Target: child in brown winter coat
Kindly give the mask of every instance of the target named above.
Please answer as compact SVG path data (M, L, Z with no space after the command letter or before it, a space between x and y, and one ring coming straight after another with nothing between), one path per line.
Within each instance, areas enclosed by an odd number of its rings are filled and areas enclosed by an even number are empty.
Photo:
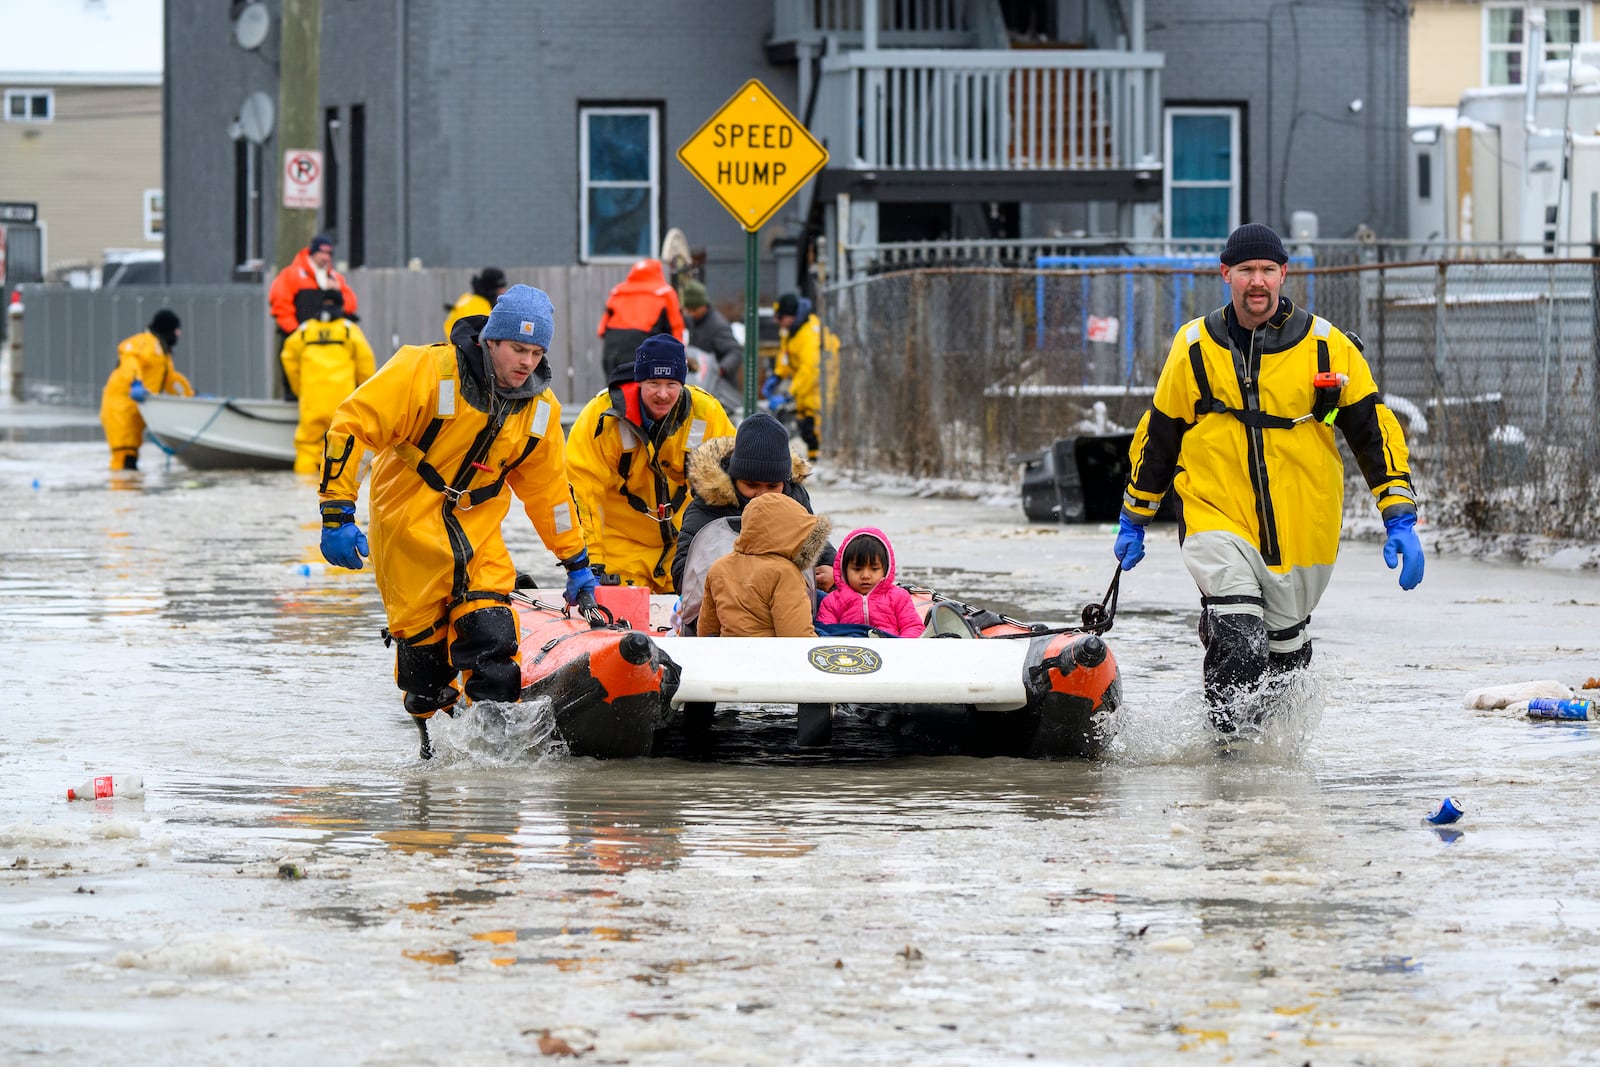
M753 500L744 508L741 531L730 554L716 561L708 570L697 630L699 636L758 637L814 637L811 597L804 576L815 567L832 526L828 518L811 514L797 501L781 493L768 493Z

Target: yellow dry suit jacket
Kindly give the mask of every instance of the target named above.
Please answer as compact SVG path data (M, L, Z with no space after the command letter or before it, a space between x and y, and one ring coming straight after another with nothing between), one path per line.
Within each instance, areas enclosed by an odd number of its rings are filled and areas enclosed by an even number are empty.
M354 502L357 496L362 448L372 450L370 542L375 575L393 635L416 640L429 635L455 607L470 599L503 600L514 587L515 568L502 540L501 525L509 510L508 487L517 495L545 546L560 560L569 560L585 548L567 478L559 403L548 386L551 376L547 358L511 399L490 389L484 351L472 342L460 345L405 346L337 408L326 437L321 500Z
M838 337L825 329L817 316L813 313L804 322L790 331L781 346L774 369L776 375L787 380L797 416L821 415L821 379L823 351L836 356L839 349Z
M1311 315L1283 298L1274 317L1251 333L1251 352L1240 352L1229 340L1230 305L1183 325L1177 334L1157 384L1152 406L1139 422L1130 450L1132 469L1122 513L1138 524L1149 523L1169 486L1177 491L1181 505L1181 532L1228 531L1257 546L1268 568L1281 574L1296 566L1332 565L1336 557L1342 525L1344 469L1331 426L1317 416L1295 424L1290 420L1331 409L1384 517L1416 511L1406 443L1395 416L1380 402L1376 384L1358 345L1324 319ZM1330 390L1319 407L1313 380L1318 371L1331 371L1347 378L1335 396Z
M183 396L194 396L194 390L188 379L176 370L171 356L155 333L145 331L124 339L118 346L118 364L109 377L103 389L100 418L112 450L138 450L146 427L137 404L131 397L130 392L134 380L141 381L149 393L170 393Z
M375 368L374 354L360 327L341 317L330 321L308 319L286 338L280 356L288 383L298 398L302 413L330 412L357 387L373 375Z
M461 295L448 313L444 323L444 334L446 339L450 340L454 326L460 319L472 316L488 316L492 310L491 301L476 292L468 291Z
M597 394L580 412L572 428L566 457L591 560L632 584L649 585L658 592L673 592L671 565L683 512L690 500L685 469L691 452L705 440L734 435L735 429L717 398L696 386L686 386L675 409L646 431L636 382L620 382Z

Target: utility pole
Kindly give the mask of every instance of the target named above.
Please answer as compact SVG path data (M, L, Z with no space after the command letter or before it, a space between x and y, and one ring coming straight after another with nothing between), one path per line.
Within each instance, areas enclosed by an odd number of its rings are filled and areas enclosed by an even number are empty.
M314 149L320 144L318 120L319 104L321 0L282 0L280 37L277 163L278 170L279 204L276 216L274 265L279 269L289 264L297 253L308 245L317 228L317 208L286 208L281 205L285 154L291 151Z

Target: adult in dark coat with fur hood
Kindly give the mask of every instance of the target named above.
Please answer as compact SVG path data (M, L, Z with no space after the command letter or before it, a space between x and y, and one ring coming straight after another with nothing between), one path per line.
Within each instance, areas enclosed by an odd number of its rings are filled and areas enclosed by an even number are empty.
M803 484L812 470L811 463L790 450L788 432L779 421L766 412L755 412L741 422L734 436L709 439L693 451L686 473L694 498L684 512L672 566L675 587L681 592L692 541L700 530L717 519L740 516L750 501L768 492L781 492L812 511L809 493ZM834 545L826 544L814 572L817 588L827 591L833 588Z

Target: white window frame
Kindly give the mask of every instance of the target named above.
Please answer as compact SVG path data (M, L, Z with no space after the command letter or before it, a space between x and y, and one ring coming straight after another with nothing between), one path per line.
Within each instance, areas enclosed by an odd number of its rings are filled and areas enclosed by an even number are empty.
M1526 42L1527 26L1524 20L1524 42L1514 46L1494 42L1490 40L1491 12L1495 10L1510 10L1525 12L1527 7L1536 6L1545 10L1548 28L1549 9L1577 9L1579 13L1578 43L1593 41L1591 5L1587 0L1564 0L1530 5L1519 0L1492 0L1483 5L1481 25L1482 54L1481 58L1482 82L1483 86L1508 85L1522 85L1526 82L1509 82L1497 83L1492 80L1492 58L1495 54L1516 52L1526 58ZM1548 29L1541 62L1563 57L1549 55L1552 47L1569 48L1566 44L1552 45L1548 38ZM1525 70L1524 78L1530 73Z
M1242 183L1241 136L1242 117L1241 108L1232 106L1169 106L1163 112L1163 157L1169 164L1164 168L1163 207L1164 231L1172 239L1172 192L1175 186L1181 188L1217 188L1225 186L1229 188L1228 224L1224 233L1219 236L1224 237L1240 224L1240 199ZM1222 116L1230 121L1230 176L1226 181L1214 180L1174 180L1171 163L1174 159L1172 136L1172 120L1174 116Z
M144 189L142 196L144 240L154 242L164 242L164 190L160 188Z
M45 124L53 122L55 116L54 99L54 90L49 88L17 88L4 90L3 119L7 122ZM12 101L17 98L26 98L31 101L34 97L43 97L46 102L46 114L43 118L32 116L31 104L24 109L29 113L19 118L12 115Z
M580 212L579 261L585 263L632 263L640 259L639 255L592 255L589 246L589 192L591 188L634 188L646 183L635 182L591 181L589 174L589 121L592 116L622 116L643 115L649 119L650 139L649 179L650 233L647 245L648 254L653 255L660 244L661 148L661 114L659 108L652 106L626 106L586 105L579 109L579 166L580 170L579 203Z

